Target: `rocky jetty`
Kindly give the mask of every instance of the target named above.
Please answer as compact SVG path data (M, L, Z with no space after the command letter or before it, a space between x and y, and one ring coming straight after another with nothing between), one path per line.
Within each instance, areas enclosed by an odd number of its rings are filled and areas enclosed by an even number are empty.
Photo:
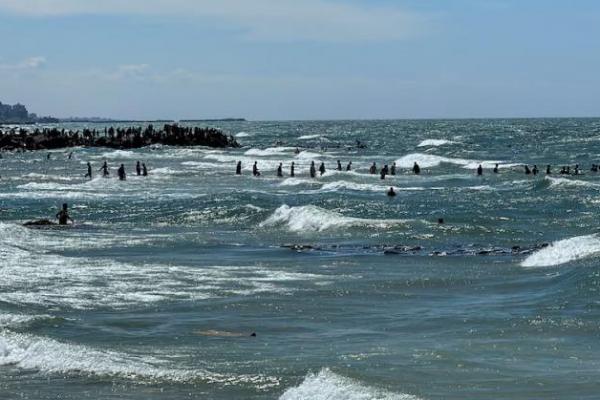
M145 128L137 127L122 128L86 129L74 131L54 128L48 129L36 129L32 131L21 129L0 130L0 150L45 150L75 147L105 147L119 149L132 149L157 144L175 146L204 146L216 148L239 147L238 143L232 136L228 136L218 129L195 127L183 127L166 124L160 129L156 129L151 125Z

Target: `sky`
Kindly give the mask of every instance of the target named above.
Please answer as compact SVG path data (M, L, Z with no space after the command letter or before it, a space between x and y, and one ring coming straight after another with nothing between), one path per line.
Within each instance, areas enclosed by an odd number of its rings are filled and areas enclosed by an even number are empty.
M192 119L238 117L253 120L446 118L600 116L600 0L191 0L0 0L0 102L21 103L40 115L119 118L124 119Z

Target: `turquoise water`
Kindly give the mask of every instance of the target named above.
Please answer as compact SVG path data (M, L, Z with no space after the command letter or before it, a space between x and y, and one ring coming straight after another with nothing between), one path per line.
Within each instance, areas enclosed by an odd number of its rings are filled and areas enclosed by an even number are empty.
M600 205L600 175L588 171L592 163L600 163L600 119L558 119L544 120L267 122L240 122L215 124L238 138L244 148L231 150L159 147L128 151L77 148L70 161L65 151L18 154L4 154L0 166L0 398L53 399L534 399L596 399L600 388L600 282L598 216ZM77 226L64 230L30 230L19 225L25 221L53 216L62 202L68 202ZM113 171L110 179L83 180L87 160L97 169L105 159ZM384 180L367 173L372 161L380 167L396 161L399 174ZM553 165L554 175L524 175L522 164ZM308 164L326 162L327 174L314 180L308 177ZM580 163L583 176L558 175L559 166ZM151 172L147 178L133 176L135 161L145 161ZM333 171L337 160L354 162L352 173ZM116 167L124 162L130 176L126 182L116 180ZM256 160L263 176L253 179L250 167ZM421 165L422 174L416 177L409 170L415 160ZM236 160L243 161L244 175L234 176ZM278 163L283 161L285 178L275 177ZM288 176L290 161L297 164L295 179ZM393 199L384 194L391 185L399 194ZM482 162L485 174L476 177L475 169ZM368 145L366 149L355 148L356 139ZM490 171L499 162L500 174Z

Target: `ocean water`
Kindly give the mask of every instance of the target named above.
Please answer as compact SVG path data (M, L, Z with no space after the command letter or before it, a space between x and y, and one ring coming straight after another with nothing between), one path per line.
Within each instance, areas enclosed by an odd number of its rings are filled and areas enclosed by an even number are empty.
M267 122L226 122L213 124L238 137L242 149L152 147L130 151L76 148L70 161L67 150L24 154L3 153L0 169L0 398L13 399L490 399L596 399L600 390L600 175L588 171L592 163L600 163L600 119L547 119L543 120ZM67 202L77 225L70 229L31 230L20 226L24 221L52 217L63 202ZM97 169L105 159L113 171L110 179L83 180L87 160ZM372 161L379 166L396 161L399 175L383 180L367 173ZM307 176L311 160L325 162L328 172L314 180ZM559 165L581 164L582 176L557 175ZM145 179L133 175L136 160L145 161L151 172ZM352 173L333 171L337 160L354 162ZM522 163L538 164L541 175L524 175ZM115 176L119 163L125 163L129 179L121 183ZM251 166L256 160L263 176L252 178ZM236 160L243 161L244 175L234 175ZM418 177L409 170L415 160L423 167ZM275 169L283 161L285 178L276 178ZM288 176L291 160L297 164L295 179ZM384 194L391 185L399 194L393 199ZM553 164L555 175L545 176L545 164ZM474 173L481 162L484 176ZM490 171L499 162L500 174ZM368 147L356 148L356 139Z

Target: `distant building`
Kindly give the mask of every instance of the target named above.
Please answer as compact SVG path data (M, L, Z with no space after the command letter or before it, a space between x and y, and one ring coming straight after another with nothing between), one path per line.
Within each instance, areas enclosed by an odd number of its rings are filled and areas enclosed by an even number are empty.
M59 122L59 120L55 118L49 117L39 117L33 113L30 114L27 109L24 105L18 103L14 105L2 104L4 103L0 102L0 123L5 123L15 124L28 123L45 122L43 123Z

